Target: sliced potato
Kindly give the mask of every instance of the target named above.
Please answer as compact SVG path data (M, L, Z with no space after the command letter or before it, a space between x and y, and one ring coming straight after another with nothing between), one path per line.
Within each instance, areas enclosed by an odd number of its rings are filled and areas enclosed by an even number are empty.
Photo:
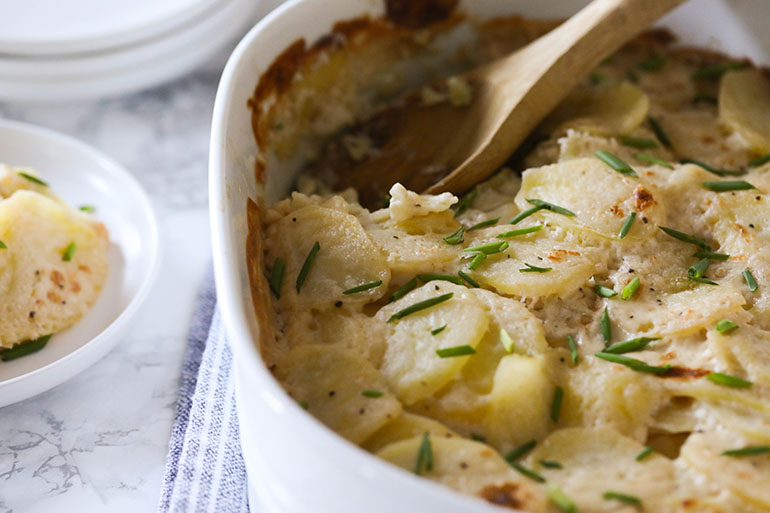
M710 348L720 359L724 367L729 369L735 375L736 369L745 372L749 380L766 386L770 386L770 347L770 334L766 331L751 326L741 325L738 329L721 335L716 329L712 328L708 333L708 341Z
M568 97L557 109L551 118L551 122L557 122L561 120L560 128L564 130L570 128L598 135L606 136L629 133L643 122L649 109L649 98L640 88L628 82L621 82L607 85L601 88L586 90L577 90Z
M402 411L401 405L388 388L386 381L366 359L339 345L316 345L299 346L291 350L277 366L276 375L290 395L307 409L312 415L345 438L358 445L390 421L400 416ZM368 397L363 395L364 390L376 390L383 393L378 397Z
M764 154L770 152L770 81L757 69L744 69L729 72L723 75L720 86L719 97L719 114L720 120L726 128L739 134L757 153Z
M397 442L420 436L428 432L432 438L446 438L459 437L461 436L441 423L430 418L406 412L404 412L401 416L390 422L385 425L367 439L361 446L371 452L376 452L388 445Z
M712 228L714 239L719 242L721 251L737 256L739 255L752 256L762 252L770 243L770 230L763 229L770 224L769 196L760 191L750 190L748 191L739 191L729 194L720 194L715 197L707 212L707 218Z
M433 281L416 289L397 301L382 308L375 317L387 325L387 347L380 370L400 400L407 404L411 404L436 392L459 374L463 367L474 355L442 358L435 353L439 349L466 345L475 348L486 333L489 322L488 316L473 293L464 287L441 281ZM387 322L396 312L422 301L438 297L450 293L454 294L451 299L409 315L393 322ZM442 332L432 335L431 331L446 325Z
M438 438L431 436L430 441L432 450L433 468L425 471L421 475L451 488L457 491L479 497L492 503L534 513L548 512L547 500L539 487L513 470L498 453L485 444L458 438ZM411 439L395 443L385 447L376 454L380 457L410 472L415 471L418 453L423 437L416 437Z

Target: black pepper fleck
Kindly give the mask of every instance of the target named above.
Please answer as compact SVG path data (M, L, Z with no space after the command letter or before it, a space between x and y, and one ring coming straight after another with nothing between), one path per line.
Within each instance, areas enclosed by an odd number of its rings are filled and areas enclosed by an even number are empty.
M648 222L648 218L644 217L643 216L642 221L645 224L649 223Z
M334 306L339 308L340 307L341 307L343 303L341 302L343 301L338 301L336 302L335 302Z
M336 392L334 390L330 390L328 394L330 397L334 396Z
M34 319L36 312L34 311L30 311L29 313L29 317L30 319Z

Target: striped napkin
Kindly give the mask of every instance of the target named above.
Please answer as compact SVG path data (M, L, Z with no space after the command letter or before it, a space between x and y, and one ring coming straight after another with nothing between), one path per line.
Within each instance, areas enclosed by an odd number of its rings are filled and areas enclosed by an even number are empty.
M225 339L223 325L217 308L213 272L210 271L204 281L196 306L182 370L181 383L175 422L172 429L158 513L176 512L249 513L246 471L241 451L237 412L235 406L232 353Z

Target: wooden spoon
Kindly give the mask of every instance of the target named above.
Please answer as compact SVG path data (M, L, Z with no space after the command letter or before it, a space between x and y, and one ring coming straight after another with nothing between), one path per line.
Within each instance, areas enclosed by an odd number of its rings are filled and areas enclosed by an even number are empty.
M393 183L400 182L409 189L434 193L446 191L461 193L495 172L539 123L593 68L660 17L685 0L595 0L560 26L512 54L472 70L462 75L472 87L472 100L469 106L456 107L448 102L426 107L414 94L403 103L384 110L357 130L373 137L377 149L364 159L355 161L337 151L328 151L311 168L311 172L334 173L334 188L354 187L359 190L362 204L376 206Z

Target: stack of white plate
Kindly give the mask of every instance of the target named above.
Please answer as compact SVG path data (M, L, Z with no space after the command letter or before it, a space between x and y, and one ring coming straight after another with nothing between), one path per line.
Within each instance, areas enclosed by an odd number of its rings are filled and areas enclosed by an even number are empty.
M173 79L193 69L241 35L256 19L258 0L0 0L0 101L40 102L63 101L116 95L150 87Z

